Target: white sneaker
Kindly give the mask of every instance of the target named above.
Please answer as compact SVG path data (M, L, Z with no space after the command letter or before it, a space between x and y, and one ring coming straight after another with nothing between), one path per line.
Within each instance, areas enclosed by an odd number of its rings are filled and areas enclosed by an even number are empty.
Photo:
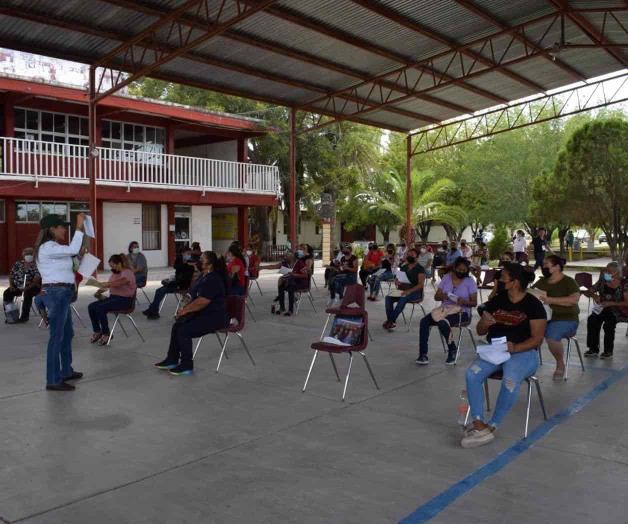
M465 431L462 438L461 442L461 446L466 449L471 448L479 447L487 444L494 440L495 436L493 431L488 427L480 430L473 428Z

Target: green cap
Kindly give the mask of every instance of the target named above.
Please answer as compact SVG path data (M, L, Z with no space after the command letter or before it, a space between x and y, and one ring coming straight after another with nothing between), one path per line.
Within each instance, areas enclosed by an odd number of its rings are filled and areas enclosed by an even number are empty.
M59 215L51 214L44 216L40 221L40 225L41 229L47 229L51 227L64 226L69 226L69 222L66 221L65 218Z

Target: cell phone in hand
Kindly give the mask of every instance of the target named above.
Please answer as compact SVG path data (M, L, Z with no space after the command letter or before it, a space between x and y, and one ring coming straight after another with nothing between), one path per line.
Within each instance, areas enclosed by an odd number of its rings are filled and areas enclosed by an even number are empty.
M448 293L448 296L449 300L457 304L459 297L453 293Z

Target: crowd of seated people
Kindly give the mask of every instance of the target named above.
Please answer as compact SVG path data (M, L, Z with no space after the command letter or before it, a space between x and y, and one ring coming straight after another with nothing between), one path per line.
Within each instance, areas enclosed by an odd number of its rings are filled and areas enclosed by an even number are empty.
M370 274L367 281L369 291L368 300L372 301L376 301L381 288L382 282L389 282L394 281L394 270L398 268L400 259L394 244L389 243L386 247L386 251L380 259L378 269Z
M41 292L41 277L34 260L33 249L29 247L22 250L22 258L13 265L9 274L9 287L4 290L3 295L3 305L5 312L8 312L9 308L13 306L14 299L18 297L22 297L22 301L21 312L16 312L20 315L15 319L15 323L23 323L28 322L32 303L34 298Z

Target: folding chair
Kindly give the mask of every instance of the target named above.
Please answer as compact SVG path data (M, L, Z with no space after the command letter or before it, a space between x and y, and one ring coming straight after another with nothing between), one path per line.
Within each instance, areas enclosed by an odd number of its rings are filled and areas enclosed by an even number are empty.
M141 291L147 302L148 303L150 304L152 302L146 293L144 288L146 287L147 283L146 281L143 286L137 286L137 289ZM160 309L161 311L161 306Z
M496 274L496 270L492 269L488 269L485 273L481 285L477 286L480 294L480 302L484 302L482 294L482 290L490 290L492 291L495 285Z
M245 325L245 298L237 295L228 295L225 300L226 308L230 324L227 328L214 332L218 340L221 347L221 351L216 371L218 373L223 357L228 358L226 351L227 344L231 334L235 334L239 339L254 367L256 364L241 333ZM198 341L193 352L193 360L197 352L205 336L201 336ZM225 334L224 342L220 337L219 333ZM234 318L236 323L231 323Z
M394 282L394 278L393 280L385 280L380 282L380 292L383 298L387 295L390 294L392 286ZM386 294L385 294L383 290L383 285L385 284L388 286Z
M404 311L402 311L402 317L406 326L407 326L407 331L409 332L411 328L411 324L415 309L415 307L418 305L421 309L424 317L426 314L425 310L422 304L423 300L423 298L420 299L415 301L407 302L406 305L410 304L412 305L412 309L409 321L406 321L406 319Z
M464 322L462 320L462 310L459 314L458 324L454 326L450 326L453 334L453 328L458 328L459 330L458 338L456 346L457 349L455 358L454 365L456 365L461 351L461 345L463 330L466 330L469 335L475 350L477 353L477 345L471 328L472 316L472 309L469 313L469 320ZM446 342L439 329L439 336L440 336L444 351L446 354L448 351L448 347Z
M579 343L579 342L575 336L571 337L564 337L565 340L567 340L567 347L565 361L565 373L564 378L565 382L568 378L569 366L572 342L575 344L583 373L585 370L583 357ZM538 350L539 356L539 361L540 365L543 365L542 346L540 346Z
M364 289L361 284L354 284L346 285L343 298L339 306L325 309L325 311L328 315L321 334L320 339L324 337L330 319L332 315L352 315L356 312L365 310L365 298ZM372 337L367 326L366 330L369 337L372 341Z
M536 384L535 385L540 404L543 414L544 420L548 419L539 380L535 375L531 375L524 380L527 382L527 403L524 433L524 439L526 439L528 435L529 420L530 416L531 401L532 383ZM503 380L503 371L500 369L487 378L489 379L498 380ZM490 411L488 392L488 379L484 383L486 398L487 410ZM470 414L470 405L465 418L465 426L467 425Z
M575 274L574 279L580 288L580 291L590 290L593 285L593 276L589 273L583 272ZM588 299L588 303L587 314L590 311L591 297L587 297Z
M249 283L248 285L249 291L253 284L254 283L255 283L261 296L263 296L263 294L260 286L258 281L259 275L259 266L255 265L257 266L250 266L248 272L249 270Z
M308 279L308 283L307 287L299 288L295 289L296 300L295 315L298 315L302 299L305 294L308 298L314 311L317 312L316 308L314 304L313 297L311 291L311 284L313 280L313 276L314 275L310 274Z
M351 372L353 359L353 354L357 352L362 356L375 387L379 390L380 388L373 373L372 369L365 353L368 342L368 337L363 335L368 332L368 314L366 310L359 310L356 308L349 308L349 313L340 312L339 314L348 314L352 316L360 316L363 320L364 324L362 334L358 343L352 346L341 346L334 344L330 344L320 341L311 344L311 348L315 351L310 365L302 391L305 392L315 362L319 351L328 352L338 382L341 382L341 380L333 355L345 353L349 354L349 367L345 378L342 396L342 401L345 400L346 394ZM357 284L356 285L363 289L361 285Z
M116 327L119 325L122 330L128 339L128 334L125 329L120 319L121 316L126 316L130 320L141 340L145 343L145 340L132 316L133 311L134 313L136 302L136 297L134 297L130 308L123 310L111 311L110 313L115 314L115 318L113 326L111 330L109 338L106 345L110 346L111 341L113 338Z
M187 288L185 289L179 288L172 293L167 293L160 304L158 313L161 313L163 307L169 294L173 294L177 301L177 305L174 314L175 317L177 313L183 299L188 292Z

